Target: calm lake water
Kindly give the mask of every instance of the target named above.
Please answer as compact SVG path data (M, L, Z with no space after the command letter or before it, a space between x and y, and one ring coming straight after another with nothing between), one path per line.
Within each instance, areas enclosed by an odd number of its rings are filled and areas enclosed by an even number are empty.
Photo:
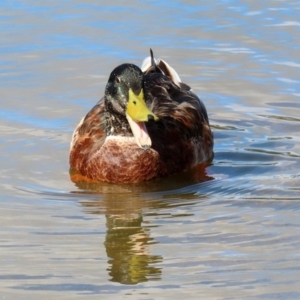
M300 26L300 1L257 1L108 1L13 1L3 0L0 5L0 140L1 207L0 212L0 299L193 299L300 299ZM109 75L113 68L126 61L140 65L144 57L148 56L150 47L177 70L183 81L190 84L206 105L215 137L215 158L212 165L205 170L199 170L144 184L122 185L105 184L77 186L69 180L68 152L72 132L81 118L101 97Z

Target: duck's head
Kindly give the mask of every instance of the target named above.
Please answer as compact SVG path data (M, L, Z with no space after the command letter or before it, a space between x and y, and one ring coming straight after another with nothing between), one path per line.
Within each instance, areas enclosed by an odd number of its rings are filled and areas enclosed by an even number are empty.
M111 126L109 134L116 135L120 132L120 128L113 128L123 126L122 128L126 130L129 124L133 135L138 145L145 149L149 148L151 145L151 140L144 122L157 121L158 117L146 106L143 85L143 74L139 67L132 64L122 64L114 69L110 75L105 91L105 103L106 109L109 113L109 118L113 119L110 126ZM120 123L129 122L126 124L120 124Z

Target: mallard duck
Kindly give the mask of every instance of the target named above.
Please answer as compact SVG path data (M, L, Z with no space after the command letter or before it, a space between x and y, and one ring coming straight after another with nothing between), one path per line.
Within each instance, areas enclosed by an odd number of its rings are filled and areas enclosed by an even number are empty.
M187 84L182 83L178 74L170 65L163 60L156 60L151 49L151 56L144 61L141 68L129 63L122 64L114 69L110 75L105 90L105 95L88 113L80 122L73 134L70 150L70 169L73 181L82 180L103 181L113 183L134 183L156 179L187 170L201 163L209 163L213 157L213 136L204 104Z

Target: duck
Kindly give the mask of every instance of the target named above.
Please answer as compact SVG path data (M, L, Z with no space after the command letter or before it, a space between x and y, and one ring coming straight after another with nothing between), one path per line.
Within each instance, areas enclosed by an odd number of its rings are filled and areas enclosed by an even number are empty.
M120 184L137 183L165 177L188 170L200 164L211 164L213 157L213 133L210 126L207 112L204 104L188 85L182 82L177 72L164 60L154 58L153 52L150 48L150 56L143 61L141 68L131 63L125 63L118 66L111 72L102 98L86 115L79 123L72 136L69 159L71 181L83 181L104 182Z

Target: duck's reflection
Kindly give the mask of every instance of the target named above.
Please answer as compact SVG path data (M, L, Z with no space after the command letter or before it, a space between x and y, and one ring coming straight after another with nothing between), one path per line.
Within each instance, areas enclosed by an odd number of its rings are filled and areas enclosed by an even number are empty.
M150 236L150 228L143 221L143 208L147 207L147 201L143 200L139 197L123 193L125 194L107 194L105 198L101 200L81 203L92 213L101 213L105 214L107 231L104 243L108 259L108 272L111 277L110 281L118 282L124 284L135 284L151 280L161 280L161 268L157 264L163 260L162 256L152 254L152 245L157 242Z
M77 181L76 184L81 190L76 193L99 193L99 199L91 201L85 201L81 203L89 213L98 214L105 214L107 231L104 244L108 258L108 272L111 277L111 281L118 282L124 284L135 284L151 280L160 280L161 276L162 270L159 264L163 259L162 255L153 255L153 244L158 243L150 236L150 226L152 225L143 219L147 217L147 212L151 211L152 216L170 205L166 201L169 197L163 194L155 194L155 199L153 199L154 194L150 191L165 190L171 190L170 186L179 188L203 181L211 180L213 178L206 175L205 166L190 173L191 177L186 177L187 173L170 178L162 181L146 183L143 185L116 185L101 183L94 183L81 181ZM191 200L191 194L180 194L180 191L178 195L172 194L172 198L179 198L183 206L185 195ZM146 193L150 194L151 200L145 198ZM194 198L199 200L199 194Z
M161 276L161 269L154 264L162 261L162 256L158 255L151 255L151 245L155 241L150 237L148 229L142 227L142 215L138 213L135 217L129 218L125 216L119 216L107 215L107 232L105 244L107 254L110 259L108 260L109 266L108 270L111 277L111 281L119 282L125 284L135 284L141 282L148 281L150 278L159 280Z

